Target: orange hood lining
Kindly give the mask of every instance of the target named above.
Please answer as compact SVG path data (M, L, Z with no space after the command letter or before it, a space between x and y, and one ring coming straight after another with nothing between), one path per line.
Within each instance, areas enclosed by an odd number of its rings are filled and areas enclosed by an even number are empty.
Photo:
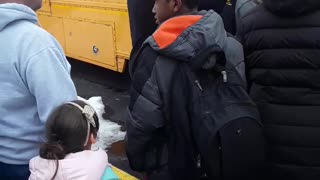
M181 33L191 26L198 22L203 16L199 15L184 15L186 16L181 16L172 18L166 21L154 32L153 37L156 43L159 47L161 49L162 49L168 46L174 42L178 38Z

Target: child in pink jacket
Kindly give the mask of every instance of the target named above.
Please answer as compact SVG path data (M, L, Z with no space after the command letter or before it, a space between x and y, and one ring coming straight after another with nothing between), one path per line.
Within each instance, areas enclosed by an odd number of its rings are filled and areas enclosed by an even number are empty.
M29 165L31 173L29 180L96 180L100 180L105 170L111 167L109 166L107 153L100 149L96 150L91 150L91 145L96 142L97 133L99 128L99 123L97 115L94 109L89 105L81 101L77 100L72 102L69 102L59 107L52 113L47 122L46 129L47 142L42 145L40 149L40 155L31 159Z

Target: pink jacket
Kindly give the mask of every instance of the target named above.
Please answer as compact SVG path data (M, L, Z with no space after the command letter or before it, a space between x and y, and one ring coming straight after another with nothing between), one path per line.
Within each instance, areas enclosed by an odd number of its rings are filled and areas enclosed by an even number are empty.
M59 160L59 168L55 180L99 180L103 174L105 170L109 165L108 161L108 157L105 151L100 149L96 151L86 150L81 152L68 154L65 159ZM56 160L50 160L44 159L38 156L30 160L29 166L31 173L29 180L51 180L55 172L56 166Z

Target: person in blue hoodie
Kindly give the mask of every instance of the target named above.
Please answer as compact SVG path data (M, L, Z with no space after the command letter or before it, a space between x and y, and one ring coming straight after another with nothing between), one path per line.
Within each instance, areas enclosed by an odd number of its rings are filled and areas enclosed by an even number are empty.
M47 32L40 27L37 18L35 11L41 7L41 0L0 0L0 179L27 179L30 173L28 164L30 159L38 155L40 143L45 141L44 137L45 123L50 113L58 106L67 101L71 101L77 99L76 89L70 76L70 66L66 59L62 49L55 39Z

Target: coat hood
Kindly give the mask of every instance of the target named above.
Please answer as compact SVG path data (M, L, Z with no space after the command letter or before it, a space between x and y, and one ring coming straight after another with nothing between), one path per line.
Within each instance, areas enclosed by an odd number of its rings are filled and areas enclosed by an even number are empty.
M26 20L36 24L38 22L37 19L36 13L30 8L26 6L20 4L8 3L6 4L0 4L0 31L2 31L5 27L14 22L22 20Z
M211 10L212 11L201 11L193 15L188 15L178 16L170 19L161 24L154 34L147 39L145 43L149 43L152 48L160 54L170 57L177 60L189 62L201 52L201 50L206 49L213 47L218 51L223 51L227 37L227 34L224 28L223 20L221 18L217 13ZM207 62L198 62L203 64L196 66L201 66L209 63ZM207 60L212 60L212 57Z
M320 10L320 0L263 0L264 6L271 11L276 14L282 16L297 16L305 14L318 10Z

